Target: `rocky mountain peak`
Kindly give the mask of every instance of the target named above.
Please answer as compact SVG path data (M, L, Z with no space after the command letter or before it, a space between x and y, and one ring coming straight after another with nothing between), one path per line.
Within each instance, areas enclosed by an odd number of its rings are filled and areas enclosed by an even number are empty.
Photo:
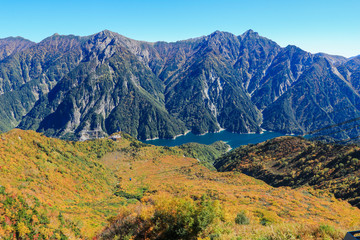
M113 38L118 35L120 35L116 33L106 29L94 35L101 37L108 37Z
M240 43L238 39L234 34L226 32L219 31L215 31L215 32L211 34L206 38L204 40L206 46L214 51L218 54L221 54L222 56L233 60L237 58L240 46Z
M117 33L113 32L109 30L104 30L100 32L95 34L88 37L88 44L97 45L101 45L104 47L109 44L114 45L122 46L127 48L131 51L130 49L132 45L139 45L140 41L137 41L126 37Z
M74 37L74 35L62 35L58 33L55 33L49 37L46 38L41 41L41 42L45 42L56 39L64 39Z
M9 37L8 37L0 39L0 42L11 41L20 41L33 42L20 36L16 36L16 37L11 36Z
M258 32L255 32L251 29L248 30L241 35L245 38L255 38L259 37L259 36Z
M210 38L215 37L224 36L224 32L217 30L216 31L210 34L209 36Z
M42 41L35 46L33 47L41 48L45 50L46 51L50 51L54 53L61 53L70 51L74 51L78 52L80 47L81 38L80 36L70 35L61 35L56 33L51 36L42 40Z
M7 37L9 38L0 39L0 60L1 60L9 56L18 52L20 52L34 45L35 45L35 43L29 40L25 39L21 37Z
M229 38L235 37L235 35L231 33L225 31L221 31L217 30L216 31L210 34L209 37L210 38L227 38L231 37Z
M80 40L81 37L80 36L70 35L61 35L57 33L54 33L53 35L42 40L39 44L40 45L48 45L49 43L51 44L53 42L66 42L70 41L74 39Z
M284 52L286 53L290 56L295 55L293 54L303 55L310 54L311 56L311 54L294 45L289 45L284 48Z
M346 66L353 71L360 71L360 55L355 57L354 57L350 59L350 60L345 63Z
M260 46L260 49L265 50L266 53L268 50L278 52L281 48L277 43L265 37L261 36L256 32L250 29L238 37L244 47L248 48L249 52L254 50L258 51Z

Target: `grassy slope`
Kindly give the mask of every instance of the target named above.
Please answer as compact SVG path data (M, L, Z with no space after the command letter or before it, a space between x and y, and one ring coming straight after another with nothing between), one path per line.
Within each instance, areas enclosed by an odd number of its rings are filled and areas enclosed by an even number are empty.
M82 235L92 235L101 228L105 217L116 210L119 204L113 197L113 187L116 180L112 172L97 161L105 151L112 151L122 146L111 141L91 141L84 143L67 142L42 136L32 131L22 131L16 129L1 135L0 142L0 183L6 188L6 192L15 196L21 196L26 199L30 199L34 196L49 209L57 214L51 218L54 226L59 226L57 216L61 212L64 217L72 221L82 229Z
M107 223L107 219L111 219L125 208L135 214L137 209L145 209L141 216L146 215L147 208L152 204L161 203L170 199L177 199L196 202L205 194L213 200L218 201L224 213L221 225L221 238L229 239L241 236L245 239L258 239L265 236L279 236L283 234L297 234L304 239L308 236L322 236L327 232L336 239L340 239L345 231L360 228L360 210L350 206L347 202L337 200L326 192L319 192L307 187L296 189L271 187L263 182L240 173L229 172L221 173L210 171L195 159L184 157L184 151L179 148L168 148L146 145L125 136L116 141L105 139L83 142L68 142L45 137L31 131L13 130L0 136L0 183L5 187L4 194L0 196L0 235L9 237L14 232L28 236L32 233L40 233L47 238L55 238L63 235L73 238L77 236L91 237L100 232ZM234 218L243 211L250 220L250 225L235 225ZM48 220L40 223L30 220L23 220L34 217L46 216ZM8 197L22 204L8 203ZM25 210L26 214L19 216L14 213ZM333 225L338 231L333 230L326 225ZM26 204L22 203L20 199L25 199ZM215 230L208 230L209 234Z
M208 145L207 145L196 143L190 143L184 144L178 147L181 149L185 152L185 156L193 158L198 159L198 161L202 163L203 165L212 170L216 170L213 165L214 161L218 158L222 156L230 147L229 145L222 141L218 141L212 144Z
M304 233L313 227L323 224L330 224L341 230L359 228L360 210L351 206L345 202L336 200L333 196L325 192L319 192L307 187L294 190L286 187L274 188L261 181L240 173L231 172L221 173L211 171L192 158L183 157L176 147L172 149L174 155L171 155L161 147L142 146L130 153L118 152L108 154L103 158L102 163L111 168L117 167L116 174L122 177L119 181L119 190L133 196L139 195L143 189L147 189L144 195L146 199L133 210L149 205L146 202L157 202L161 199L174 197L178 198L199 199L205 194L220 202L224 209L227 226L223 228L230 232L221 237L230 239L241 235L246 239L256 239L262 236L280 235L276 231L296 231ZM238 226L233 223L236 215L242 211L246 213L252 224L245 226ZM275 228L270 230L269 226L263 226L264 220ZM344 232L337 236L340 240ZM302 239L306 239L303 235Z

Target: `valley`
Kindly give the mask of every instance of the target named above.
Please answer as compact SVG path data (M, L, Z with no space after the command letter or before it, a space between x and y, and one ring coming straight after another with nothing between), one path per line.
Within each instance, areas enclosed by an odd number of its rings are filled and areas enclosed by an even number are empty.
M128 240L155 239L228 239L234 240L343 239L346 232L360 229L360 147L355 143L359 140L360 98L360 55L349 58L322 53L313 54L293 45L282 47L277 43L250 30L238 35L218 30L205 36L172 42L154 42L138 41L108 30L86 36L55 34L36 43L21 37L0 38L0 239L124 239Z

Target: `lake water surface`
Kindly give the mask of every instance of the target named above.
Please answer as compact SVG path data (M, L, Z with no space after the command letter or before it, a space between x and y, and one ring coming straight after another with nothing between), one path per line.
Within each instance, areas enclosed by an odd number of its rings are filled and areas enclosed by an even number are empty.
M145 143L160 146L177 146L182 144L191 142L195 142L203 144L211 144L215 142L220 140L225 142L231 146L231 148L236 148L242 145L246 145L251 143L253 144L265 141L279 136L283 136L283 134L275 132L267 131L261 134L244 134L232 133L226 130L216 133L209 133L202 135L196 135L191 133L191 132L185 135L181 135L174 139L159 139L142 141Z

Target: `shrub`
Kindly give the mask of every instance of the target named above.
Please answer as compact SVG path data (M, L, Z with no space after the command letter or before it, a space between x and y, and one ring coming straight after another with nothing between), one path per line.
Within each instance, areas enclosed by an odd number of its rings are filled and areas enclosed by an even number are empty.
M0 185L0 193L1 195L5 195L5 187Z
M357 166L359 162L359 159L355 158L354 157L351 161L351 164L355 166Z
M260 224L267 226L273 223L277 222L277 215L272 212L264 210L259 210L255 212L257 213L257 214L260 219Z
M330 235L330 236L334 235L335 231L334 227L327 225L320 225L319 227L319 231L325 235Z
M107 228L99 237L101 239L112 239L116 236L120 239L130 238L133 239L195 239L198 237L208 236L212 239L218 238L221 233L216 227L218 223L224 221L224 216L223 211L218 201L214 201L205 195L197 201L190 198L175 198L166 196L156 199L152 199L147 203L143 202L133 206L122 209L117 219L112 219L112 223Z
M119 197L123 197L127 199L133 199L140 200L142 196L135 194L128 193L121 190L116 192L115 191L114 195Z
M246 215L244 211L240 212L242 213L238 213L235 219L235 223L241 225L248 225L250 222L249 218Z

